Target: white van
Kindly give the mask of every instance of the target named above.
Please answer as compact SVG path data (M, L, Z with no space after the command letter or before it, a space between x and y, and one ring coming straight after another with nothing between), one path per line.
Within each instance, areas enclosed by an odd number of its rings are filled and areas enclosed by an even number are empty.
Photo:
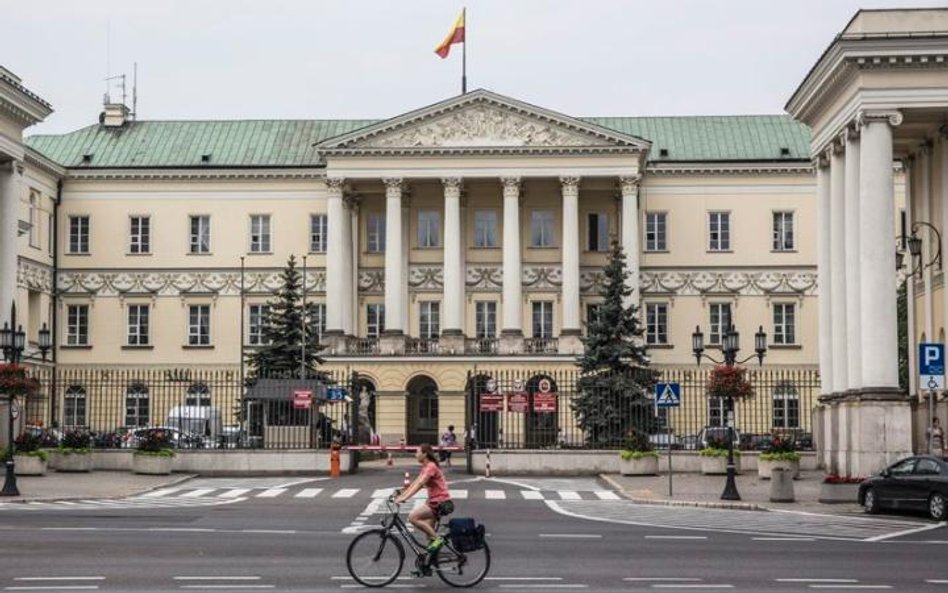
M223 432L222 417L219 409L211 406L174 406L169 412L166 423L167 426L176 428L183 433L192 435L202 439L206 448L216 447L220 436Z

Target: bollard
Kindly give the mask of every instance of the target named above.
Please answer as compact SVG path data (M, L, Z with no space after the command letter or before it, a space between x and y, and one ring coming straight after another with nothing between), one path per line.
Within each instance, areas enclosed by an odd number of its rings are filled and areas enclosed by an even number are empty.
M393 457L391 452L388 452L386 465L388 466L392 466L394 465L393 461Z
M793 471L778 467L771 470L770 499L771 502L794 502Z
M490 449L486 449L486 466L485 477L490 478L491 476L491 468L490 453Z
M339 443L333 443L330 450L330 476L333 478L340 478L341 454L341 449Z

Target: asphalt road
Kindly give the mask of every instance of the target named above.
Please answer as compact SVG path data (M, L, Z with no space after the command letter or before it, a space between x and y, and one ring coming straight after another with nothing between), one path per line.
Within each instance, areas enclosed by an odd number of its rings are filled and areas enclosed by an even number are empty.
M476 589L505 592L575 590L599 592L726 590L739 591L887 590L894 591L948 591L948 529L917 517L825 517L787 513L649 507L618 500L593 480L536 479L464 481L467 476L456 474L450 488L458 493L457 515L472 515L487 525L494 560L489 578ZM387 488L400 485L401 473L367 473L335 480L285 479L201 480L133 501L75 501L70 504L6 505L0 512L0 589L6 591L315 591L339 591L357 587L346 572L344 553L353 533L378 523L384 510L380 497ZM411 579L407 568L395 587L443 590L447 587L434 578Z

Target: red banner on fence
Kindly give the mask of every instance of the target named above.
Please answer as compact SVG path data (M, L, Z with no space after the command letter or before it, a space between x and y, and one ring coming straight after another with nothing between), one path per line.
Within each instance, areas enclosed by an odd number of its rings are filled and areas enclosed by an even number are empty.
M528 395L526 392L512 392L507 394L507 412L524 413L528 411L529 404Z
M557 403L557 393L536 393L533 397L533 407L535 412L555 412Z
M312 391L306 390L295 390L293 393L293 404L295 409L310 409L312 402Z
M480 412L496 412L503 411L504 405L504 398L503 394L495 393L482 393L480 396Z

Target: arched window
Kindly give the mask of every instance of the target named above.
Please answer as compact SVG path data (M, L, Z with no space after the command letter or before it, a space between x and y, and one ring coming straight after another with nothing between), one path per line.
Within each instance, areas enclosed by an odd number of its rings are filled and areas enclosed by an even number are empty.
M134 383L127 386L125 400L126 404L125 423L126 426L147 426L149 423L149 391L146 385L139 383Z
M773 428L800 428L800 401L798 391L794 383L784 382L779 384L774 388L773 395Z
M190 385L186 394L185 405L190 406L211 406L211 395L210 390L206 384L202 382L197 382Z
M64 399L63 414L64 412L63 425L69 427L87 426L87 403L86 390L80 385L73 384L67 387L64 394Z

